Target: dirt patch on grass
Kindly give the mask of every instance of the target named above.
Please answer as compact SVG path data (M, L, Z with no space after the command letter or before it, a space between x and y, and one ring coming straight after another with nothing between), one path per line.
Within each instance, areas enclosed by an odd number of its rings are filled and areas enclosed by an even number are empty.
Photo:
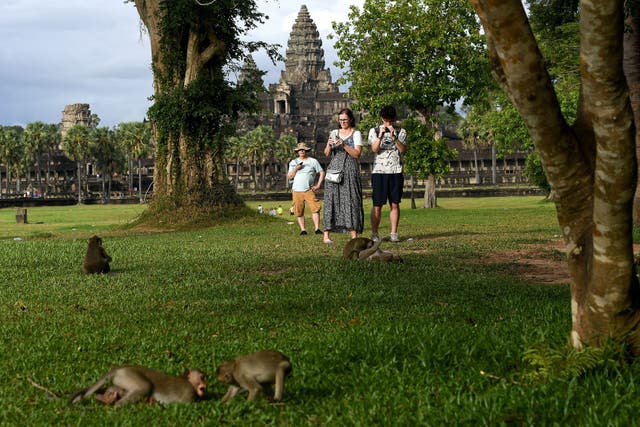
M499 270L507 274L524 277L534 283L547 284L568 284L570 280L565 254L565 245L561 238L544 244L534 244L525 246L518 250L514 250L488 253L480 259L473 260L473 262L485 265L493 265Z

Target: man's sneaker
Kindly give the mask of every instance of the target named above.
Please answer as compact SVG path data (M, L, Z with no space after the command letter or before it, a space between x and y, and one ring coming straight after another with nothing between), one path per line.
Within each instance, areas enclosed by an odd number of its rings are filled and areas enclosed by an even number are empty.
M378 233L372 233L372 235L371 240L375 242L379 241L379 237Z
M308 234L306 230L302 230L300 233L300 235L306 235Z
M400 240L397 233L390 233L389 240L392 242L400 242Z

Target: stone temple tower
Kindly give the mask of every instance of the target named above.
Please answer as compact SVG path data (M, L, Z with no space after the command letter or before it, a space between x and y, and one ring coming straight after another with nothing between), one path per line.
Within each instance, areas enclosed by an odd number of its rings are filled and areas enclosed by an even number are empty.
M284 132L294 135L300 142L304 142L312 147L325 143L330 129L337 127L337 114L340 109L351 105L351 100L344 94L340 93L339 88L332 82L330 70L325 67L324 52L318 29L311 17L306 6L302 5L290 33L286 51L285 69L281 71L279 83L269 85L267 92L261 96L263 114L259 118L249 129L258 125L271 125L277 137ZM245 78L252 66L253 61L249 60L240 79ZM316 153L322 151L316 148Z
M69 129L75 125L80 124L86 126L90 126L91 122L91 113L89 104L81 103L77 103L64 106L61 123L62 125L61 132L63 139Z

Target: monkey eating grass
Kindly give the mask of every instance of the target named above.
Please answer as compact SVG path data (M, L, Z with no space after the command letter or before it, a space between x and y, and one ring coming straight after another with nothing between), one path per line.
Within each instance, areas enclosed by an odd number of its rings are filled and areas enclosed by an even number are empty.
M264 388L270 391L271 385L275 383L275 390L273 396L274 401L280 401L283 394L285 377L290 374L292 367L288 358L280 352L275 350L263 350L251 354L239 356L234 359L223 362L217 369L217 379L229 385L227 392L222 398L222 402L228 402L240 391L249 391L248 400L254 400Z
M171 376L152 369L140 366L121 366L112 368L107 374L90 387L79 391L70 398L69 403L73 405L99 391L107 381L111 380L112 384L101 394L96 394L96 399L102 403L113 404L118 407L147 398L162 404L194 402L205 395L207 385L206 377L200 370L185 370L182 376Z
M100 273L107 274L110 270L109 262L113 260L106 252L106 251L102 246L102 239L95 235L89 239L86 254L81 269L82 273L89 274Z
M351 260L378 260L386 262L403 262L402 258L398 255L392 252L379 249L381 241L374 241L368 238L360 237L351 239L347 242L343 250L343 258Z

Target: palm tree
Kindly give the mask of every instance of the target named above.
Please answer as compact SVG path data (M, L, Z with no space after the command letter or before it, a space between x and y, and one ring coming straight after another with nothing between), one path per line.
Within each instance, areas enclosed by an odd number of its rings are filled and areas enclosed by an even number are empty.
M275 145L275 139L272 128L267 126L261 125L246 134L245 135L247 143L246 150L247 157L251 159L253 168L254 186L254 194L257 189L256 169L260 166L261 172L261 188L263 192L266 186L265 179L265 164L272 156Z
M16 127L0 127L0 159L5 163L6 175L6 189L5 193L8 197L10 193L11 171L13 166L18 173L20 169L20 162L24 156L24 145L22 139L22 135ZM18 181L18 189L19 187L19 179Z
M133 186L133 177L132 172L133 166L132 161L137 159L138 165L138 187L140 203L144 203L142 184L142 159L148 157L152 152L152 132L149 122L145 121L141 122L128 122L120 123L116 131L116 137L127 155L127 162L129 171L128 185L130 192Z
M108 128L107 127L97 128L90 132L89 156L95 161L96 169L100 172L102 184L102 197L103 203L110 200L111 188L111 178L113 173L121 169L124 164L124 154L121 147L117 142L115 136L115 132ZM108 177L108 188L106 188L106 177Z
M281 166L284 165L285 175L287 172L287 167L289 160L295 156L293 152L296 146L297 138L291 134L283 133L276 142L273 154L276 160ZM285 179L286 186L288 189L288 180Z
M66 155L77 163L77 177L76 182L78 193L78 203L82 203L82 169L87 157L89 153L89 130L86 126L80 125L75 125L68 130L68 131L62 142L62 148Z
M30 161L36 164L36 178L37 186L40 194L43 194L43 189L41 176L42 168L42 158L47 145L47 137L48 139L46 124L40 121L38 121L27 124L24 134L25 148Z

